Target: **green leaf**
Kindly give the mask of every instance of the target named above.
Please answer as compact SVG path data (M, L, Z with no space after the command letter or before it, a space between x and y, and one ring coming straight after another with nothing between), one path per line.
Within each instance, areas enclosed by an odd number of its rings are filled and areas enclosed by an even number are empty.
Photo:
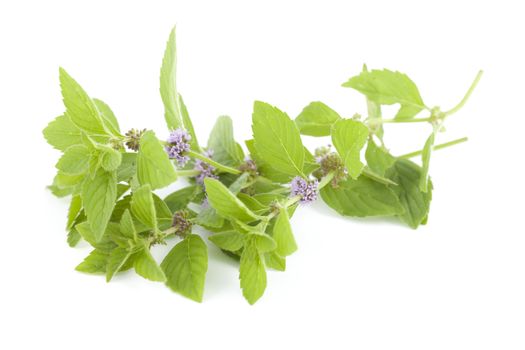
M126 209L123 214L120 220L120 232L126 237L130 239L137 240L137 234L133 221L132 217L128 209Z
M248 238L254 240L257 247L257 250L261 253L265 253L273 251L277 248L277 245L274 239L270 236L264 233L254 232L250 232L250 237Z
M98 242L103 235L112 213L117 197L116 173L99 170L95 176L96 177L86 179L82 187L82 200L84 204L84 209L91 228L94 234L94 240Z
M81 239L82 238L81 236L76 229L72 228L71 228L68 233L67 238L67 242L70 247L75 247Z
M85 173L88 169L90 157L90 153L87 147L83 145L73 145L67 149L57 163L56 168L61 171L65 174L72 175L79 175Z
M144 185L132 192L131 210L134 216L145 225L149 228L153 229L157 229L157 217L150 186L148 185Z
M191 136L191 140L189 142L191 149L195 151L200 152L202 151L199 145L196 134L194 130L193 124L191 120L186 106L183 100L181 95L179 93L179 101L181 109L182 116L182 120L184 127L188 132Z
M106 230L101 238L97 241L94 233L90 226L89 222L85 221L74 226L74 229L76 229L83 239L95 248L106 251L110 251L116 247L116 245L111 238L110 232L118 230L118 225L114 223L110 222L107 226Z
M107 171L114 171L118 169L122 161L122 153L108 146L102 145L98 149L102 151L100 155L101 159L100 160L100 164L103 169Z
M216 210L212 207L206 207L200 211L195 219L195 224L202 226L211 231L214 231L211 229L219 229L223 227L225 222L223 217L218 214Z
M106 271L106 282L109 282L116 273L120 271L130 256L131 256L131 252L124 248L118 247L111 251L107 264Z
M322 102L313 102L306 106L295 120L301 134L305 135L321 137L330 135L332 125L341 118L339 114Z
M369 132L367 127L361 122L353 120L340 120L333 125L332 130L332 141L335 147L343 161L347 169L350 176L355 179L360 175L364 165L360 159L360 153L367 140Z
M428 138L425 143L424 147L422 151L422 173L420 178L419 187L421 191L426 193L428 190L428 176L431 154L433 149L435 138L435 133L432 133Z
M165 187L174 182L177 178L174 168L163 147L152 131L146 131L142 136L140 142L140 146L137 158L137 174L140 184L150 184L152 189L153 190Z
M244 155L242 149L235 141L233 131L232 121L230 117L226 116L220 116L217 120L210 134L207 147L213 151L213 160L229 166L237 166L243 162Z
M73 226L77 217L78 217L80 212L81 212L82 206L82 199L81 199L80 195L76 195L72 197L69 208L68 213L68 218L66 228L66 230L70 230Z
M59 73L60 83L64 104L66 107L66 114L70 119L72 123L82 130L91 135L104 135L108 134L108 131L103 123L102 118L94 102L83 89L64 69L60 68Z
M304 149L297 126L285 113L270 105L262 102L256 101L254 105L254 109L252 119L252 127L255 143L255 147L259 156L267 163L280 172L293 176L298 175L303 176L304 154Z
M239 250L243 247L244 243L244 239L245 235L236 231L228 231L216 233L208 237L208 239L221 249L234 252Z
M114 135L120 135L120 128L117 120L113 112L110 108L106 103L99 99L94 98L93 101L99 112L101 117L104 121L104 124L109 131Z
M273 238L275 241L277 246L276 249L276 253L283 257L290 255L297 250L297 245L294 237L292 231L287 210L285 208L281 208L279 214L276 219L273 229Z
M230 184L228 188L233 195L237 195L239 194L241 190L245 188L249 181L251 176L250 173L246 172L244 173L243 173L239 176L237 178L234 182Z
M122 153L122 158L121 163L117 171L117 178L119 182L124 181L129 182L132 177L136 174L136 169L137 153Z
M48 124L47 126L43 131L44 137L50 145L59 150L64 151L73 145L77 145L82 143L81 132L70 120L67 116L63 115L58 117Z
M408 160L398 159L392 168L388 171L387 175L399 185L391 187L398 197L401 204L405 209L403 214L398 216L411 227L416 228L421 224L426 222L430 207L430 203L432 198L432 182L429 181L427 193L421 192L419 188L420 179L422 175L422 168Z
M174 27L171 32L167 43L162 63L160 75L160 90L161 96L165 109L165 118L169 129L175 129L183 127L181 108L177 90L176 79L176 68L177 64L176 49L176 31Z
M91 273L95 274L100 273L105 273L110 253L106 251L95 249L85 258L83 262L78 265L75 270L86 273Z
M241 221L248 222L255 221L258 217L251 210L246 207L242 201L238 199L235 195L218 180L211 178L205 178L204 182L210 205L222 216L229 219L237 219Z
M257 166L257 170L260 175L271 180L275 182L282 183L287 183L291 181L292 176L281 172L277 170L272 167L261 158L255 146L255 142L253 139L245 141L245 143L249 151L252 160L254 160Z
M372 138L369 138L368 145L365 154L365 158L370 169L376 174L382 177L385 175L386 170L390 168L395 162L395 158L387 151L383 148L376 145Z
M192 186L185 187L172 193L165 198L164 197L164 201L168 207L171 211L173 213L186 207L201 191L200 186L194 185Z
M385 69L381 70L364 71L359 75L352 78L342 86L346 87L350 87L366 95L371 101L384 105L389 105L399 103L401 106L395 118L404 119L412 118L426 107L414 82L406 75L396 71L392 71Z
M167 278L166 285L174 291L179 293L193 300L200 302L202 301L205 279L208 263L207 247L201 237L194 234L190 234L182 241L175 245L162 262L161 267L165 273Z
M280 256L274 251L275 252L266 253L265 256L265 260L266 266L275 270L280 271L285 271L286 269L286 260L285 258Z
M151 254L148 248L145 246L138 254L134 262L134 268L137 274L151 281L158 282L166 282L166 276L161 268L154 259Z
M388 186L374 181L365 177L360 177L356 180L349 179L339 183L338 187L334 188L329 185L324 187L321 191L321 196L325 203L342 215L349 216L365 217L370 216L386 216L399 215L403 213L404 209L395 192Z
M242 253L240 261L240 272L239 277L243 295L248 302L253 305L264 293L267 283L266 271L263 258L257 248L255 237L246 242L245 247Z

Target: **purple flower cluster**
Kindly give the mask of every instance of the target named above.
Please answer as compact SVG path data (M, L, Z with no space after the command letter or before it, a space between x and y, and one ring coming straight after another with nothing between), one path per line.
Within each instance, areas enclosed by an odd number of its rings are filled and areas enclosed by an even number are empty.
M301 196L301 203L307 203L312 202L316 200L318 195L318 180L313 180L309 181L297 175L291 182L291 192L289 196L294 197L298 195Z
M168 154L169 158L177 160L179 166L183 167L190 159L185 153L190 150L190 145L191 135L189 135L187 131L179 128L171 132L167 140L168 144L165 149Z
M196 159L194 169L200 171L200 173L196 176L195 177L196 182L200 185L204 185L204 179L208 177L216 179L218 179L218 176L214 174L214 172L216 168L213 166L199 159ZM211 159L213 155L213 150L209 149L204 152L205 156Z
M172 226L176 229L175 234L180 235L178 236L184 237L189 233L191 232L192 224L190 220L189 222L189 215L187 211L185 210L180 210L176 212L175 213L173 217Z

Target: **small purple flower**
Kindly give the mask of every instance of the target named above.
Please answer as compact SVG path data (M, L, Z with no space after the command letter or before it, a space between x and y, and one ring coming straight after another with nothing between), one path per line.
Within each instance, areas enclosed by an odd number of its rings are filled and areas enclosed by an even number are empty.
M289 196L294 197L298 195L301 196L301 203L308 203L312 202L316 200L318 195L318 180L313 180L309 181L297 175L291 182L291 192Z
M196 176L195 175L195 180L199 185L203 186L204 184L204 179L208 177L211 178L218 179L218 176L213 173L216 169L215 167L199 159L196 159L195 162L194 170L197 170L201 172ZM209 149L204 152L205 156L211 159L213 155L213 150Z
M171 132L167 140L168 145L165 148L168 154L169 158L177 160L179 166L183 167L190 159L190 158L184 154L190 150L190 146L189 142L191 139L191 135L189 135L187 131L179 128Z

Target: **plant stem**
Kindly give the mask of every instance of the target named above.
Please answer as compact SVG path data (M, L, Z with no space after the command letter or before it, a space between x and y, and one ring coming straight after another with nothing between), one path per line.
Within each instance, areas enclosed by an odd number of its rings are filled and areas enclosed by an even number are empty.
M318 185L318 190L320 190L330 183L334 177L335 175L335 173L333 172L331 172L322 178Z
M199 153L189 150L187 154L193 157L201 160L213 166L217 169L224 172L234 174L236 175L241 174L241 171L237 169L221 164Z
M198 170L177 170L176 173L178 177L191 177L196 176L200 174L200 171Z
M439 144L433 147L433 150L437 150L452 146L461 143L468 141L468 137L464 137L462 138L450 141L445 143ZM421 155L423 151L419 150L420 151L417 151L401 155L396 158L408 159Z
M381 121L384 123L410 123L427 122L431 122L433 118L432 117L428 117L426 118L406 119L382 119Z
M475 78L464 97L463 98L457 105L448 111L444 113L446 117L456 112L463 107L474 90L480 80L482 76L483 72L481 69L477 74Z

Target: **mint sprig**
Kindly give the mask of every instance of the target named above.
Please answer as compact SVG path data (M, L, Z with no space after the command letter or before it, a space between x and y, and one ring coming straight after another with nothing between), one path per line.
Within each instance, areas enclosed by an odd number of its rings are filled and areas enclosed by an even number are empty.
M174 28L168 40L160 74L160 92L165 111L167 129L156 134L153 130L133 129L123 133L111 108L101 100L93 98L61 67L59 75L65 111L44 129L43 134L48 143L62 153L55 165L57 173L49 188L55 196L71 198L66 224L67 242L72 248L82 239L94 248L76 268L79 272L105 274L108 283L120 272L131 269L149 281L165 283L171 290L198 302L203 300L209 253L205 239L192 229L196 226L203 228L207 239L227 255L239 261L239 282L245 299L252 305L264 294L268 278L267 269L285 271L287 259L297 251L301 233L292 231L293 218L298 208L320 198L339 215L354 217L396 217L413 229L428 222L433 185L430 175L431 158L437 150L464 142L466 138L437 143L448 117L458 111L467 101L481 77L480 72L460 102L448 111L426 106L416 85L406 74L389 70L368 70L365 65L361 72L342 85L364 94L369 115L342 116L323 102L315 101L307 105L294 121L283 111L265 102L255 101L252 117L253 138L245 141L246 149L235 140L232 119L226 116L218 117L205 148L199 143L190 116L176 85L176 44ZM394 155L385 144L384 133L389 123L429 123L430 131L421 149L402 155ZM329 138L334 147L324 146L311 151L304 146L301 135ZM179 240L159 264L152 255L151 248L166 243L170 240ZM154 192L180 181L187 184L162 199ZM395 104L400 105L393 118L384 118L381 107ZM420 165L410 159L420 157Z

